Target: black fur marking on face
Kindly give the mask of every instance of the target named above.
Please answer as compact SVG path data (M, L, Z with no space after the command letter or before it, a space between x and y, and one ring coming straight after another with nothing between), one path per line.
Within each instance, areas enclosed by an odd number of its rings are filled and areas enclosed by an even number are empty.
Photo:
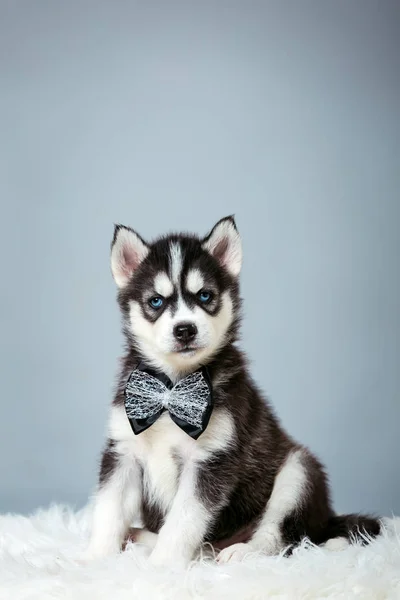
M153 292L138 301L143 315L147 320L153 323L157 321L165 311L169 308L171 304L172 298L163 298L164 301L162 307L158 309L153 308L150 304L150 299L157 295Z
M174 291L170 298L169 307L171 313L173 316L177 312L179 303L179 295L176 289L174 287Z

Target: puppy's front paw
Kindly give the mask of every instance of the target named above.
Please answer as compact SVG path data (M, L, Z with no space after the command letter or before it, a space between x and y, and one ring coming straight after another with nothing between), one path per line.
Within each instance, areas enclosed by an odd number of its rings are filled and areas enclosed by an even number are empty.
M164 549L156 547L150 554L149 561L152 566L159 567L165 567L173 569L185 569L191 561L181 554L174 552L168 548Z
M227 547L220 552L216 560L219 564L223 564L235 562L241 562L247 554L253 550L248 543L238 543Z

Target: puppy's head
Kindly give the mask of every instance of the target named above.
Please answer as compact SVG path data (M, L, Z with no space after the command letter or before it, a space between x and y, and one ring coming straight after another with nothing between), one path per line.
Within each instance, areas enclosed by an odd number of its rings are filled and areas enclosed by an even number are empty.
M117 225L115 230L111 254L111 265L113 276L119 288L119 301L124 319L124 329L129 341L147 361L157 368L173 374L188 372L209 361L221 347L234 339L237 329L239 306L238 281L242 260L241 242L233 217L227 217L218 222L205 238L185 235L173 235L161 238L150 244L146 243L137 233L128 227Z

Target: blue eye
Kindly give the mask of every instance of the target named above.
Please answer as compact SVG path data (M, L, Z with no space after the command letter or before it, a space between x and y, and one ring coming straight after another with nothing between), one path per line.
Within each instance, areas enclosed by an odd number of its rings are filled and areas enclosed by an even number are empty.
M212 298L212 294L210 292L204 291L200 291L198 295L199 301L205 304L206 304L210 302Z
M162 306L164 302L163 298L157 296L155 297L154 297L149 300L149 304L150 304L152 308L156 309L160 309Z

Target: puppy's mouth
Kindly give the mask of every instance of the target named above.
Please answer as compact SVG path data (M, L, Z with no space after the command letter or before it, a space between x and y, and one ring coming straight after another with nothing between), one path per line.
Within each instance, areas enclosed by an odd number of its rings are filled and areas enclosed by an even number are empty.
M198 345L194 344L188 344L186 345L182 345L178 347L174 350L175 353L181 355L192 355L194 354L202 348Z
M197 346L185 346L185 347L178 349L177 352L179 354L191 354L196 352L200 348Z

